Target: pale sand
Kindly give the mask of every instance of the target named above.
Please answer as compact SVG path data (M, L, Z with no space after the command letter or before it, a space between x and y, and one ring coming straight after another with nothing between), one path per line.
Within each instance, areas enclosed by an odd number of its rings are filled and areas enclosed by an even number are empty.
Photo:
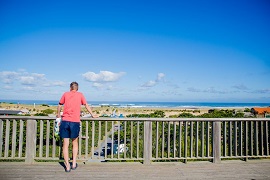
M114 107L110 106L106 107L92 107L92 112L100 116L104 114L109 115L113 114L114 109L117 115L123 114L121 115L126 116L132 114L148 114L152 113L157 110L160 110L164 112L166 116L164 117L168 117L172 115L178 115L185 112L190 113L197 116L202 114L207 113L210 108L202 108L196 109L198 108L165 108L145 107ZM50 109L54 110L54 114L56 113L57 107L58 106L48 106L50 107L39 105L33 105L19 104L0 103L0 109L13 110L24 110L29 111L31 115L42 112L42 110L49 109ZM245 109L240 107L238 108L221 108L224 109L235 109L238 111L242 111ZM82 107L82 111L84 111L87 115L87 111L83 105ZM219 108L214 108L217 109Z

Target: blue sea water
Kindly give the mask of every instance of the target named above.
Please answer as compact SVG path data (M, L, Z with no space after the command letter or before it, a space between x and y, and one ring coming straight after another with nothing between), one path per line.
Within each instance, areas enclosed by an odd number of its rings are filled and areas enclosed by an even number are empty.
M270 106L270 102L268 103L238 103L232 102L234 103L222 102L130 102L104 101L92 101L87 103L95 107L101 106L105 106L126 107L155 107L166 108L164 107L171 108L229 108L233 107L237 108L244 107L248 108L257 107L266 107ZM26 104L30 105L32 104L39 105L43 104L52 105L50 106L58 105L58 101L50 100L0 100L0 102L3 102L17 104Z

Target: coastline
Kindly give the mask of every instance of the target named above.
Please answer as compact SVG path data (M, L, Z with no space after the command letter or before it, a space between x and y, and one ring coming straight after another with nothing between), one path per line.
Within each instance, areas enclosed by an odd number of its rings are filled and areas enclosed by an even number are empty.
M117 106L108 104L99 106L91 105L93 113L94 113L100 116L104 115L108 115L109 116L113 114L120 115L121 113L124 117L125 116L133 114L147 114L152 113L158 110L164 111L165 115L165 117L168 117L172 115L178 115L185 112L185 113L189 113L197 116L206 113L211 109L226 109L239 111L243 112L247 107L197 107L193 106L183 107L154 107L146 106L142 107L136 106ZM0 110L18 110L31 115L33 115L37 113L41 113L44 110L49 109L53 110L55 115L57 109L57 105L35 104L16 104L4 102L0 102ZM86 112L86 110L83 105L82 107L82 111Z

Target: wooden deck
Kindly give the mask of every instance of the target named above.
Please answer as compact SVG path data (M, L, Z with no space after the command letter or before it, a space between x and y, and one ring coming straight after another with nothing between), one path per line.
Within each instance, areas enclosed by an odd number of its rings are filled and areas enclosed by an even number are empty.
M270 179L270 162L269 158L264 160L250 160L247 162L235 160L223 161L219 164L208 162L188 162L187 164L179 163L153 163L150 165L145 165L138 163L87 163L89 164L78 163L79 167L69 173L64 172L64 169L61 164L48 162L38 163L31 165L27 165L22 162L0 162L0 180L21 179L87 179L113 179L117 180L128 179L145 179L149 180L164 179L166 180L171 179L250 179Z

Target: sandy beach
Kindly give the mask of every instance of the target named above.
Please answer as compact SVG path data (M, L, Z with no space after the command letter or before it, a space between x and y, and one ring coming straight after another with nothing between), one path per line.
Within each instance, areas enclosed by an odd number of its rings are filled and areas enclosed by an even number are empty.
M98 107L94 106L93 108L92 106L92 111L96 114L100 116L104 115L108 115L109 116L115 112L116 116L121 114L125 116L132 114L149 114L159 110L163 111L165 113L165 117L168 117L172 115L178 115L182 113L190 113L196 116L206 113L208 113L209 108L180 108L172 107L168 108L164 107L122 107L106 106ZM58 106L46 105L47 104L39 105L15 104L5 103L1 102L3 103L0 103L0 109L5 110L19 110L25 113L27 112L31 115L35 115L36 113L40 113L44 110L49 109L53 110L55 115ZM245 109L243 108L237 108L233 107L235 108L221 108L224 109L235 109L238 111L242 111ZM87 113L87 110L82 105L82 111L86 113ZM219 108L214 108L217 109Z

